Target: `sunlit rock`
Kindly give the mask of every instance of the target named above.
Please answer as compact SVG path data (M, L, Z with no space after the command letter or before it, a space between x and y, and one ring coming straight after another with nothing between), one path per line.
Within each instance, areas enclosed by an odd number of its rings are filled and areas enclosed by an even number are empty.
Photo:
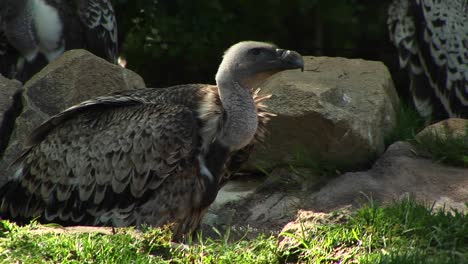
M367 166L384 151L384 137L395 125L398 99L390 73L383 63L358 59L353 59L322 57L304 57L305 65L305 72L288 71L275 75L262 86L261 94L273 94L272 98L266 102L268 110L279 115L271 120L268 127L269 135L266 139L265 148L258 148L250 163L251 167L258 166L265 168L272 168L290 163L298 155L305 155L335 164L339 167L350 169L357 169Z

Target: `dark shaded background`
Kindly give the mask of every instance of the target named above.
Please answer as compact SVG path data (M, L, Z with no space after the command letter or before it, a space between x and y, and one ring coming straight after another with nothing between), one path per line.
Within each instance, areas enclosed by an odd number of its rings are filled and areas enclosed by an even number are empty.
M283 48L298 50L302 55L327 56L336 56L383 61L391 71L400 95L407 98L407 81L403 72L399 71L396 50L390 43L386 24L387 10L390 0L240 0L197 0L113 0L119 26L121 54L127 59L127 67L142 75L149 87L160 87L184 83L213 83L216 70L220 62L223 51L236 42L243 40L255 40L272 42Z

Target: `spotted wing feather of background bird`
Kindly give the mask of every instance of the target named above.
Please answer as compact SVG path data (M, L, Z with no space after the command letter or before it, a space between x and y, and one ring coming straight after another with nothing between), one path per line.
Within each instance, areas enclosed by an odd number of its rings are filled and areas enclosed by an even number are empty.
M446 0L442 1L428 0L396 0L390 5L388 15L388 23L390 38L398 50L401 67L407 69L410 79L410 89L412 93L415 105L420 114L428 120L435 121L449 117L468 117L468 0Z
M117 24L113 8L110 2L106 0L82 0L79 2L78 13L81 21L86 28L85 32L86 44L86 48L95 54L106 59L115 64L117 63L118 51L118 44L117 40L118 36L117 28Z
M117 24L111 3L107 0L76 0L70 1L48 0L1 0L0 5L0 30L3 34L3 39L8 45L8 51L1 46L4 55L0 55L0 73L9 78L14 78L24 82L29 79L46 65L57 58L67 50L74 49L86 49L94 54L107 60L112 63L117 63L118 52L117 41Z

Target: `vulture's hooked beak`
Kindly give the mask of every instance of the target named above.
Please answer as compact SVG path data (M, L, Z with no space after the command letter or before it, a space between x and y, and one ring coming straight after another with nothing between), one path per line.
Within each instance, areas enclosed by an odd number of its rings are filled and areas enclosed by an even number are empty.
M301 71L304 71L304 62L302 57L298 52L290 50L278 49L276 49L276 53L277 55L285 64L286 69L301 69Z

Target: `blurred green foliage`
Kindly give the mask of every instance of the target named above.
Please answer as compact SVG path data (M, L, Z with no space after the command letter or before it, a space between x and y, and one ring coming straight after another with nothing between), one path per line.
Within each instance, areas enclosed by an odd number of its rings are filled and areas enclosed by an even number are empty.
M213 83L216 70L224 50L234 43L243 40L255 40L272 42L282 47L296 50L305 55L319 55L353 57L384 61L391 69L397 69L395 52L388 39L386 25L386 10L390 0L377 1L367 0L259 0L255 1L249 0L226 1L218 0L113 0L119 25L121 52L128 62L127 67L139 73L145 80L148 86L158 87L182 83L208 82Z

